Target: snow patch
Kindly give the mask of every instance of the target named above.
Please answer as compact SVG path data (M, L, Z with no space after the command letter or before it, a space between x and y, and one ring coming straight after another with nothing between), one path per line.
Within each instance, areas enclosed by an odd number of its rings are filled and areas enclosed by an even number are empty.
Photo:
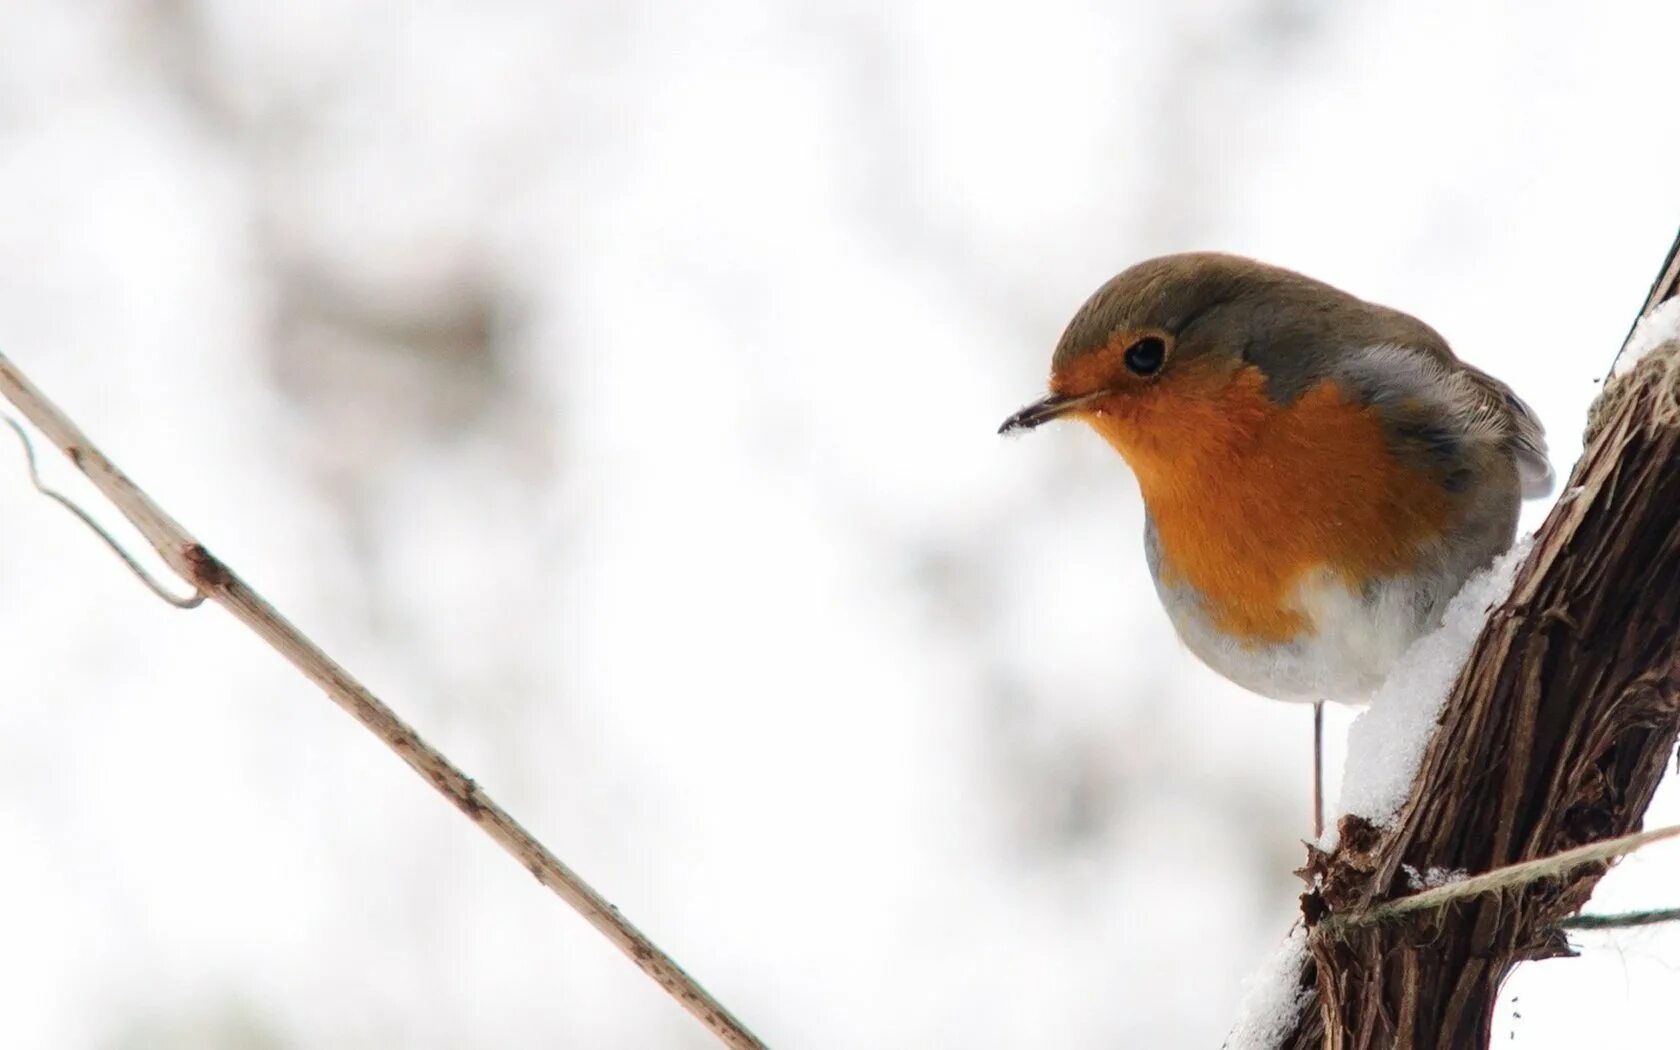
M1639 321L1616 360L1613 370L1613 376L1622 376L1632 371L1645 356L1666 343L1680 341L1680 295L1662 302Z
M1311 990L1301 987L1302 972L1307 956L1306 929L1298 922L1273 955L1243 982L1243 995L1237 1020L1222 1050L1273 1050L1292 1029Z
M1433 866L1421 872L1414 865L1402 864L1402 870L1407 877L1409 887L1414 890L1432 889L1463 881L1469 876L1466 869L1449 869Z
M1448 605L1441 627L1410 645L1393 674L1377 689L1367 708L1350 727L1339 810L1384 826L1391 822L1406 798L1446 698L1463 667L1490 611L1509 595L1517 569L1531 549L1532 537L1524 537L1488 568L1472 576ZM1336 833L1333 821L1321 848L1334 848Z

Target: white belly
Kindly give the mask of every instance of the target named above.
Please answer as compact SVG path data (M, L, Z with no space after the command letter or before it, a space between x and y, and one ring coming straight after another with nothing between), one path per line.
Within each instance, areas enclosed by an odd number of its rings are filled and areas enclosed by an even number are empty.
M1438 614L1437 598L1404 581L1386 581L1355 591L1329 573L1316 573L1300 581L1293 601L1309 627L1289 643L1240 643L1214 627L1193 589L1163 586L1157 576L1157 592L1185 646L1212 669L1245 688L1275 699L1310 702L1321 700L1357 701L1365 699L1389 674L1410 644L1433 626Z

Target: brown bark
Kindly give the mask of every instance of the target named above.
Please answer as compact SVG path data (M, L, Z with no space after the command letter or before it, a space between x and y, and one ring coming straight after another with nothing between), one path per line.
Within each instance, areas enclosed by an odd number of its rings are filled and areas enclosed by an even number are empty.
M1571 954L1557 923L1581 908L1606 869L1604 864L1379 925L1323 924L1326 915L1346 915L1411 892L1402 867L1483 872L1637 830L1673 750L1680 720L1680 347L1666 348L1610 384L1594 411L1585 450L1518 575L1510 598L1493 612L1446 704L1408 800L1390 830L1343 817L1339 847L1310 857L1305 873L1311 887L1302 899L1311 956L1302 979L1312 990L1285 1048L1471 1048L1488 1046L1498 987L1520 962ZM1646 309L1676 294L1680 267L1672 250Z

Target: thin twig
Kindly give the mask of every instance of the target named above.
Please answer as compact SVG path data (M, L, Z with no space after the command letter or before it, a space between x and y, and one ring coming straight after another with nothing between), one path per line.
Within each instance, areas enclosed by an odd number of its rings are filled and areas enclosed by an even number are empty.
M765 1050L765 1045L675 962L483 792L475 782L424 741L388 707L303 634L168 515L99 451L97 447L4 356L0 353L0 392L50 441L64 453L146 538L173 570L232 613L403 759L544 885L569 904L728 1046L740 1050Z
M1629 928L1680 921L1680 908L1668 908L1605 914L1576 915L1563 919L1556 924L1559 928L1571 930L1600 930Z
M1632 852L1648 844L1680 836L1680 824L1590 844L1538 859L1504 867L1387 902L1361 911L1328 916L1321 925L1330 928L1349 928L1376 925L1416 912L1441 908L1455 901L1495 891L1523 886L1546 878L1562 876L1589 864L1605 862Z
M78 518L110 547L136 576L160 599L179 609L192 609L203 603L206 596L202 591L195 591L191 596L181 597L173 594L143 568L133 556L101 525L84 509L66 496L46 486L39 472L34 446L26 431L11 417L3 416L4 421L16 434L23 446L30 479L37 491L56 502Z
M1615 367L1640 321L1661 303L1680 292L1680 231L1676 236L1642 306L1637 312L1634 320L1627 332L1617 353L1612 359L1610 371L1605 374L1606 381L1615 374Z

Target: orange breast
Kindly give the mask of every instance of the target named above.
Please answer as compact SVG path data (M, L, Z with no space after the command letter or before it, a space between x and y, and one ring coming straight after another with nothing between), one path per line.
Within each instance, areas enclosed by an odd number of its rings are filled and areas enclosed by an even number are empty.
M1181 376L1084 417L1131 463L1158 533L1164 583L1194 587L1217 627L1256 644L1288 641L1309 625L1294 598L1304 576L1327 571L1355 591L1366 578L1400 575L1412 568L1418 545L1441 533L1452 512L1451 496L1432 479L1391 456L1378 415L1326 380L1285 407L1270 401L1259 371L1249 365L1233 376Z

